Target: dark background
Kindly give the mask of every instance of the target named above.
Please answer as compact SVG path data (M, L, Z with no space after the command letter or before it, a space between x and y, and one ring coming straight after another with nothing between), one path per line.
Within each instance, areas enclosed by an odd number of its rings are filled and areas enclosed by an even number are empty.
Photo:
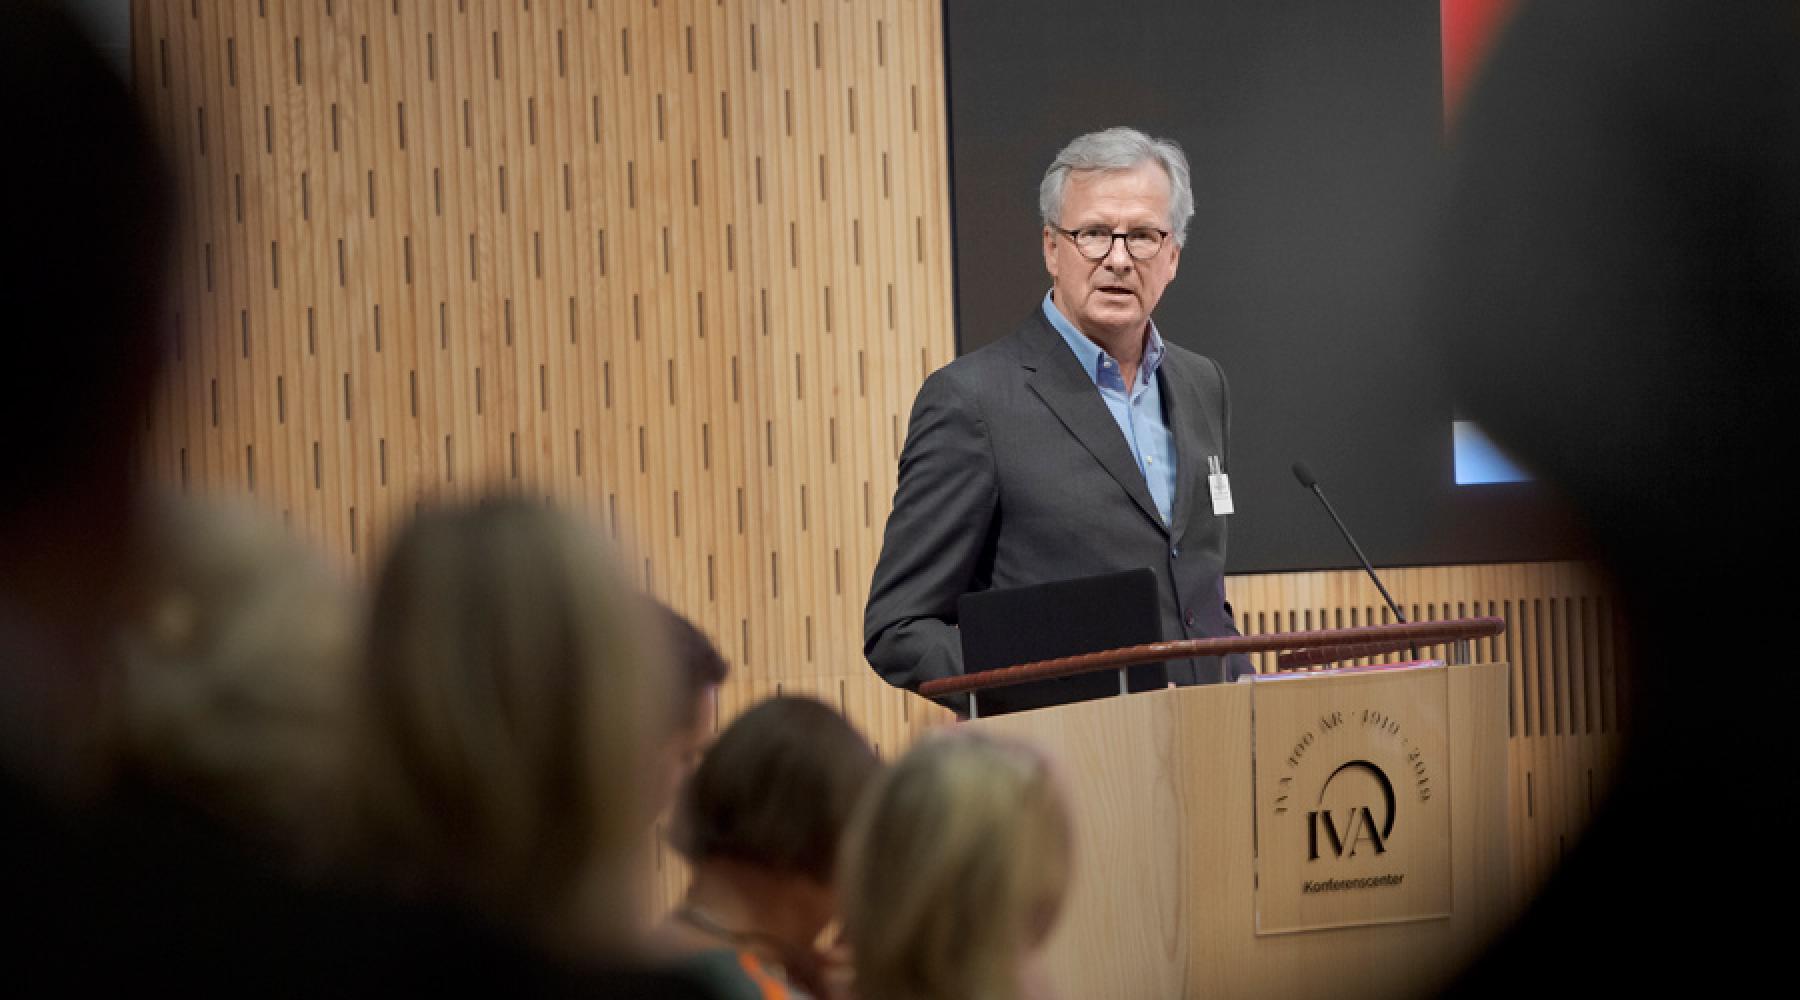
M1420 328L1423 269L1445 161L1438 0L1159 0L1109 7L1068 0L1006 6L950 0L945 3L959 351L971 351L1011 332L1050 287L1042 262L1035 190L1060 146L1079 134L1123 123L1180 142L1191 161L1196 205L1179 271L1155 314L1166 338L1219 360L1232 388L1231 474L1235 502L1228 568L1237 573L1351 566L1354 558L1317 502L1292 479L1292 462L1307 462L1376 565L1416 565L1566 558L1582 555L1575 526L1544 484L1454 486L1450 424L1457 410L1440 368L1441 332Z

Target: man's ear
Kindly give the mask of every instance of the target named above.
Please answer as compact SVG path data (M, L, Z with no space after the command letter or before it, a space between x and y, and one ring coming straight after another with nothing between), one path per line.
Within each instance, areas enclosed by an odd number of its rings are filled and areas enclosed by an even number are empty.
M1056 256L1058 234L1048 226L1042 227L1043 249L1046 270L1053 279L1057 275Z
M1172 281L1177 274L1181 248L1181 244L1177 242L1171 237L1169 243L1168 280Z

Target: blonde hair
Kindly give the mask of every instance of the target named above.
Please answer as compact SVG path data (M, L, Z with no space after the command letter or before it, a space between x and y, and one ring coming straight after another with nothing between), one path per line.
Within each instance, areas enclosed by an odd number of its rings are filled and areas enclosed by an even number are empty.
M846 932L855 956L858 995L864 1000L1012 1000L1020 994L1019 971L1023 958L1049 936L1067 889L1074 842L1066 806L1045 756L1024 744L961 729L926 738L893 766L859 808L845 847L839 884Z
M273 850L279 860L309 872L329 864L341 849L347 825L348 685L357 615L352 588L272 519L247 507L166 497L152 500L137 558L134 601L119 637L120 664L118 702L123 770L221 820L254 847Z
M645 629L649 604L617 580L597 536L569 516L523 500L499 500L420 515L395 545L377 588L366 648L363 804L372 864L404 888L471 906L558 949L627 948L636 932L638 880L633 869L651 817L652 742L669 711L660 646Z

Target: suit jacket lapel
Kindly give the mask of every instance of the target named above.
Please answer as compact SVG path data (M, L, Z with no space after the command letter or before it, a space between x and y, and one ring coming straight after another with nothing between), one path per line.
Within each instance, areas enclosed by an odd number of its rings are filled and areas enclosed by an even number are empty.
M1180 370L1173 357L1168 357L1161 368L1162 392L1166 419L1175 439L1177 459L1177 482L1169 532L1171 539L1179 541L1183 536L1192 513L1198 503L1210 504L1207 456L1201 452L1199 425L1208 418L1193 374Z
M1163 412L1175 437L1175 510L1168 526L1168 537L1180 542L1196 509L1211 510L1211 487L1206 480L1206 459L1218 453L1222 431L1201 393L1201 374L1191 370L1172 354L1163 363Z
M1144 477L1131 455L1124 438L1092 380L1059 335L1039 313L1034 314L1025 366L1031 373L1026 382L1067 429L1127 493L1157 528L1167 531L1149 493Z

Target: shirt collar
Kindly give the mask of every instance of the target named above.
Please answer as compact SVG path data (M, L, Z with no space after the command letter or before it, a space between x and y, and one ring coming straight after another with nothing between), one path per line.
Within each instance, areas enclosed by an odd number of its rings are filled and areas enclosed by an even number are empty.
M1046 293L1042 307L1046 318L1075 354L1083 369L1098 386L1105 385L1107 369L1102 367L1102 360L1114 361L1111 381L1117 382L1116 362L1094 341L1077 330L1053 301L1053 291ZM1143 383L1147 384L1155 376L1166 353L1165 345L1153 321L1148 322L1148 339L1140 367Z

